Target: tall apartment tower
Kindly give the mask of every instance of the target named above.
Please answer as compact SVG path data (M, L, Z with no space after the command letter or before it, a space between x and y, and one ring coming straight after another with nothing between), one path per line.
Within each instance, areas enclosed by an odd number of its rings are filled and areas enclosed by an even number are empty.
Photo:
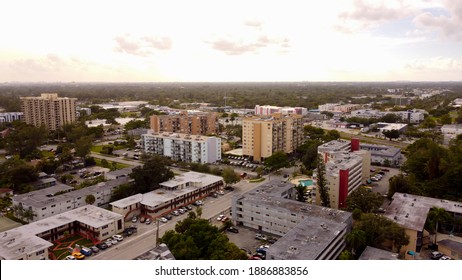
M200 113L190 114L187 112L183 112L178 115L155 115L151 116L150 121L150 126L153 131L158 133L162 132L179 133L197 135L209 135L218 134L218 114L213 112L209 113Z
M23 119L27 124L38 126L44 125L49 130L56 130L60 128L65 124L72 123L76 121L76 98L58 97L58 93L42 93L40 97L21 97L21 109L24 114Z
M280 113L269 116L248 117L243 120L243 155L251 157L256 161L260 162L274 153L280 151L287 153L292 153L302 144L303 136L303 124L301 115L283 115Z

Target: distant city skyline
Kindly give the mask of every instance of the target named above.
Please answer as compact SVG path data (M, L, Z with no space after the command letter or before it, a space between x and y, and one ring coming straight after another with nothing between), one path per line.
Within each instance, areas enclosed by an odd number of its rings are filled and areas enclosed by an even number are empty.
M0 82L255 82L328 81L462 81L462 0L394 0L384 1L362 0L298 1L267 0L243 1L182 0L174 1L143 0L127 1L56 1L6 0L2 4L0 55Z

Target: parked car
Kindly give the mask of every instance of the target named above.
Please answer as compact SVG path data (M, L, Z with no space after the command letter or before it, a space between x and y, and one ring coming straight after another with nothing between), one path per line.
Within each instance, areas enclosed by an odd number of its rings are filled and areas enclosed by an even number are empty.
M444 255L440 258L438 259L441 260L452 260L452 258L448 256Z
M113 234L112 239L118 241L119 242L123 240L123 237L120 235L114 235Z
M140 223L145 223L146 218L142 216L140 219Z
M136 223L138 220L137 216L134 216L131 221L133 222L131 223Z
M93 253L91 249L86 247L82 247L80 250L80 254L81 253L87 257L91 256Z
M76 258L72 255L68 255L68 257L67 255L65 259L68 260L76 260Z
M255 239L260 240L267 240L267 237L265 235L261 234L256 234L255 237Z
M190 205L188 205L185 207L189 210L192 210L194 208Z
M228 226L227 231L235 233L239 233L239 230L237 228L233 227L229 227Z
M176 210L174 210L173 212L172 210L172 214L175 216L179 216L180 213Z
M181 208L180 207L177 211L181 214L184 214L186 212Z
M173 218L172 215L168 214L164 216L167 220L171 220Z
M96 244L96 247L101 250L104 250L108 248L108 246L105 242L101 242L101 243Z
M442 256L443 258L443 254L437 251L432 251L430 255L431 259L436 260L441 258Z
M147 218L145 222L145 224L149 225L150 223L151 225L152 220L148 218Z
M164 223L167 223L168 221L168 219L164 217L161 217L159 220Z
M222 219L226 216L222 214L218 216L217 219L218 221L222 221Z
M72 252L72 255L75 259L80 260L81 260L85 259L85 255L81 254L83 253L78 252L74 252L73 254Z
M112 238L111 240L110 238L106 240L105 243L107 246L107 247L111 247L113 245Z
M92 246L91 248L90 246L91 251L95 254L96 254L101 250L96 246Z

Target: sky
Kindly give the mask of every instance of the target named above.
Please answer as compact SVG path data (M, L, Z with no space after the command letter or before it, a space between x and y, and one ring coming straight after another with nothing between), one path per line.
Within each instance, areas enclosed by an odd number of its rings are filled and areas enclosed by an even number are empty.
M319 1L265 0L228 1L214 0L132 0L128 1L84 0L75 1L33 0L2 0L0 16L0 82L215 82L346 81L462 81L462 0L331 0Z

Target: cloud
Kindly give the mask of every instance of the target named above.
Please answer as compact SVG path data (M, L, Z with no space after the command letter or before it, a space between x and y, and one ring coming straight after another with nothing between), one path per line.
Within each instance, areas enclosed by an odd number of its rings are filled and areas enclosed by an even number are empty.
M154 54L156 50L168 50L172 48L172 42L170 38L166 37L145 36L138 38L134 37L129 34L126 34L122 36L118 36L114 38L117 44L115 51L132 55L145 57Z
M458 41L462 40L462 1L443 1L443 11L446 13L436 14L432 13L428 11L423 12L418 15L413 19L413 23L415 24L419 31L424 31L436 32L446 39Z
M349 33L372 28L377 26L386 22L402 19L410 16L416 13L416 8L402 0L376 1L355 0L353 3L353 7L348 11L341 12L338 16L342 24L335 25L335 29L340 32Z
M248 20L244 22L244 25L247 26L257 28L261 28L263 26L263 22L258 20Z
M457 59L438 56L439 57L435 57L426 59L417 59L410 62L405 65L406 69L417 71L426 71L424 72L433 71L437 71L462 72L462 59ZM459 74L459 78L462 77Z
M282 39L269 37L266 35L261 35L255 39L247 42L241 40L223 39L219 39L205 43L211 44L212 48L216 50L221 51L228 55L241 55L247 53L256 53L260 50L271 47L275 47L281 50L284 50L290 47L289 40L286 38Z

